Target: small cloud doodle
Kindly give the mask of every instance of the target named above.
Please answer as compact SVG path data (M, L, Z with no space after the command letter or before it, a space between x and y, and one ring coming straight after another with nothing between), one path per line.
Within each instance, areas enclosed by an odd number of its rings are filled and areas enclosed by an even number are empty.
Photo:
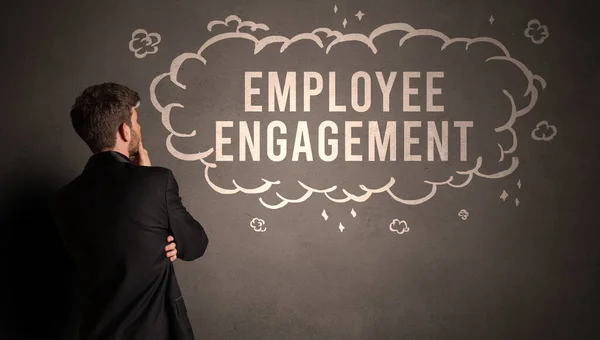
M257 218L253 218L250 222L250 226L257 232L265 232L266 230L265 222L263 219Z
M528 25L524 32L525 37L530 38L533 43L537 44L541 44L549 37L549 33L547 25L541 25L540 21L536 19L533 19L528 22Z
M408 226L406 221L402 220L401 222L399 219L393 219L389 226L390 231L395 232L398 234L403 234L409 231L410 230ZM401 229L399 228L402 227Z
M463 209L459 211L458 216L461 217L462 220L467 220L468 216L469 216L469 212L465 209Z
M557 133L557 129L554 125L550 125L546 120L539 122L534 130L532 130L531 135L532 138L537 141L550 141L555 137Z
M144 57L149 54L154 54L158 52L158 47L156 46L160 43L161 39L160 34L156 33L149 33L143 29L137 29L132 33L132 37L129 43L129 50L133 52L136 58L140 59Z

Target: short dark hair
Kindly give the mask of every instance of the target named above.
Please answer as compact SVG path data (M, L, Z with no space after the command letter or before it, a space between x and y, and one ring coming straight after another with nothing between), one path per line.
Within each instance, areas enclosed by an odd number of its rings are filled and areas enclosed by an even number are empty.
M76 132L85 142L92 151L94 153L100 152L103 148L111 148L115 146L116 142L116 133L120 124L125 123L131 127L131 108L135 106L140 100L139 94L135 91L123 85L114 83L101 83L103 84L93 85L88 87L77 97L71 109L70 114L72 124Z

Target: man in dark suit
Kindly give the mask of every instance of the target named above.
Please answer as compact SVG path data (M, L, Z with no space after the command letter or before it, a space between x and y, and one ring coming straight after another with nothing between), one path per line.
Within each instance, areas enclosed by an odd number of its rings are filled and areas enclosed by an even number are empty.
M194 339L186 308L174 272L172 261L176 257L188 262L203 256L209 241L203 227L187 211L178 192L178 185L171 170L151 165L147 151L143 148L141 128L137 121L138 93L122 85L111 83L89 86L76 100L70 113L74 129L94 153L89 159L82 173L70 183L58 191L53 202L53 213L63 241L77 272L77 314L79 318L79 340L155 340ZM172 243L165 247L165 240L171 242L174 238L177 244Z

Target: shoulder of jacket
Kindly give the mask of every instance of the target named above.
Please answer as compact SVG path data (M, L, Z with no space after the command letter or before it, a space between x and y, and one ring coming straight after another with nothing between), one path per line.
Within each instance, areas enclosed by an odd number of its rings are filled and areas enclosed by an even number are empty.
M68 194L75 187L82 176L80 173L76 178L73 179L69 182L63 185L54 191L54 192L51 196L51 200L55 201L59 199L63 196Z
M168 175L168 174L171 170L165 167L159 166L134 166L136 170L142 173L147 174L166 179Z

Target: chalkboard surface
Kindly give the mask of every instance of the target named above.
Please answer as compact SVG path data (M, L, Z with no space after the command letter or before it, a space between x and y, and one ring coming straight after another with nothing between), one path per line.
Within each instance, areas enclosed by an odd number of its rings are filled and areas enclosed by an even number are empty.
M46 211L47 196L79 174L91 153L72 129L68 113L75 97L87 86L110 81L124 84L140 92L139 120L152 163L173 169L185 206L204 226L212 242L198 261L174 263L197 339L597 339L599 232L597 227L599 146L596 86L599 80L597 27L591 1L502 1L115 1L105 1L22 1L4 5L3 17L2 159L2 220L5 273L2 294L2 339L75 339L75 314L72 308L73 273Z

